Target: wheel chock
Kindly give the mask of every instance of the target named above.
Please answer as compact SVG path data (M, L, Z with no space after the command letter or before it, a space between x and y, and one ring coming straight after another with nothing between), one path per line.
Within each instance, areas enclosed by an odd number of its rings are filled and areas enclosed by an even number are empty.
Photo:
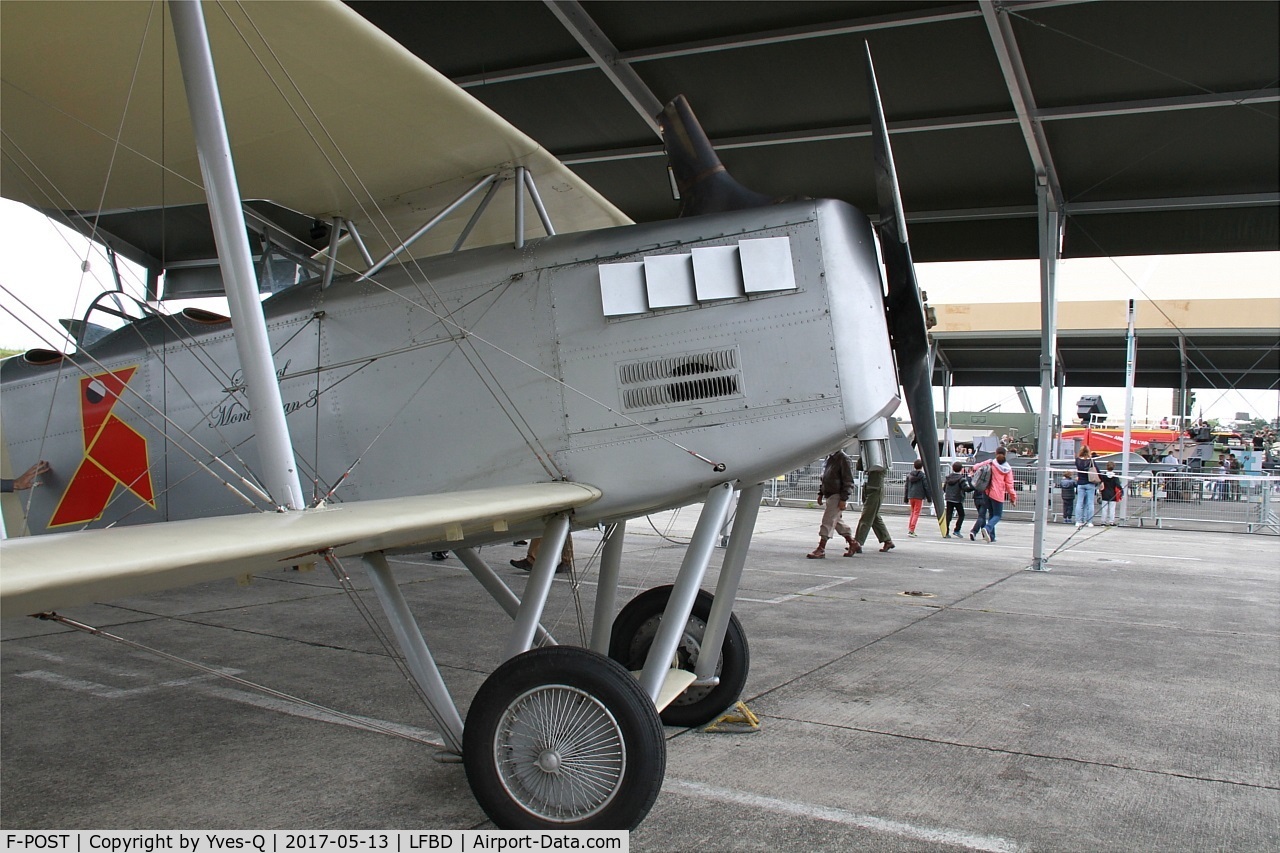
M738 701L735 705L710 723L703 727L701 731L709 733L750 733L759 731L761 726L759 718L742 702Z

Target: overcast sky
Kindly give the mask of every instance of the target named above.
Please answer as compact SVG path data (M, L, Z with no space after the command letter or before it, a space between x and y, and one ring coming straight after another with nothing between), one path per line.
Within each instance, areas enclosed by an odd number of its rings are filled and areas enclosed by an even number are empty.
M45 346L57 339L47 323L62 317L80 317L96 294L112 284L110 268L105 256L82 238L20 204L0 198L0 286L0 347L15 349ZM1061 263L1058 288L1060 301L1141 298L1183 299L1275 296L1280 287L1280 253L1249 253L1236 255L1197 255L1067 260ZM1039 301L1038 261L919 264L918 275L931 303ZM1196 414L1230 421L1238 411L1269 419L1280 417L1280 393L1198 389ZM960 387L952 390L951 406L954 411L977 410L998 402L1002 411L1022 411L1013 388ZM1172 413L1172 395L1168 389L1136 390L1134 415L1158 418ZM1123 414L1124 388L1079 388L1067 387L1064 408L1074 415L1074 401L1084 393L1101 393L1110 413ZM141 298L144 284L136 271L125 268L126 290ZM1038 391L1031 389L1033 405L1039 405ZM935 388L939 409L942 393ZM1274 322L1280 329L1280 312Z

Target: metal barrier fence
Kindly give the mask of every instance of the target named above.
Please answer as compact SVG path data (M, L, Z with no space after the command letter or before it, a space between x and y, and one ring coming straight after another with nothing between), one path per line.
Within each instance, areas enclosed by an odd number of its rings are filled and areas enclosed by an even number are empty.
M1280 472L1265 472L1260 475L1230 476L1176 472L1145 472L1131 477L1121 509L1126 523L1132 525L1177 526L1177 522L1199 522L1238 526L1249 532L1280 532ZM773 505L816 505L824 459L777 478L766 487L764 501ZM1004 514L1006 518L1033 520L1038 470L1030 467L1014 467L1013 472L1019 503L1016 507L1006 502ZM885 508L904 504L905 476L913 467L911 463L893 463L885 479ZM1054 470L1054 481L1050 504L1050 522L1063 521L1064 513L1059 483L1063 472ZM850 497L850 505L860 506L865 473L855 472L856 485ZM972 512L972 499L970 495L966 500L966 512ZM947 464L941 472L944 479L952 471Z
M1269 472L1265 475L1228 476L1162 472L1154 475L1143 487L1130 509L1129 517L1143 523L1150 518L1157 526L1176 521L1209 521L1220 524L1243 525L1248 532L1263 530L1280 533L1280 478Z

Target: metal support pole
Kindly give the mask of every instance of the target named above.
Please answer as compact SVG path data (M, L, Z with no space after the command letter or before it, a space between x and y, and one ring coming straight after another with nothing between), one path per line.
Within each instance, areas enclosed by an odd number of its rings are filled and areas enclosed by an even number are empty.
M1122 446L1123 451L1121 468L1122 496L1127 494L1129 481L1133 403L1136 367L1135 300L1131 298L1128 302L1127 330L1125 411ZM1127 509L1129 501L1121 500L1117 509L1119 518L1127 520L1128 514Z
M495 179L496 175L491 174L483 178L447 206L394 249L374 264L359 277L357 281L363 281L375 275L399 255L405 251L415 242L478 192Z
M461 755L463 722L413 616L395 581L391 569L382 551L362 554L362 560L412 675L426 697L428 709L439 726L448 750Z
M1184 434L1191 414L1188 410L1189 393L1188 382L1188 374L1186 350L1186 336L1179 334L1178 339L1180 370L1179 409L1175 414L1181 419L1177 422ZM1179 457L1180 461L1185 462L1184 456L1180 452Z
M1059 360L1057 367L1056 387L1057 393L1057 420L1055 432L1055 452L1057 446L1056 442L1061 440L1062 431L1065 423L1063 419L1064 396L1065 392L1065 372Z
M1037 189L1040 239L1041 304L1041 330L1040 379L1041 393L1038 441L1036 508L1034 522L1032 562L1029 568L1036 571L1048 571L1050 567L1045 556L1045 538L1053 491L1049 450L1051 446L1053 389L1055 377L1057 323L1056 274L1060 243L1060 214L1043 176Z
M554 236L556 232L543 203L531 173L526 169L524 172L524 181L534 205L545 231L548 236Z
M524 652L531 648L551 587L556 569L560 562L562 549L569 532L569 517L562 514L551 518L545 526L539 551L535 560L516 618L514 627L503 657L504 661Z
M516 178L513 186L514 190L514 247L521 250L524 245L524 202L525 167L519 165L516 169Z
M338 249L341 241L342 221L341 217L334 217L331 221L331 233L322 281L322 289L327 289L331 284L335 272Z
M598 585L594 609L592 634L589 648L602 654L608 654L620 575L622 554L626 528L626 520L621 520L612 525L606 532L602 554Z
M954 432L951 420L950 394L953 375L950 369L944 367L943 376L944 438L944 456L955 457L955 449Z
M234 339L245 380L266 487L277 505L290 510L304 509L305 503L285 417L267 328L258 292L239 190L202 8L195 0L170 0L172 22L222 274L234 331Z
M493 181L460 234L451 251L455 252L459 251L470 235L479 220L496 194L499 188L505 179L499 179Z
M363 261L367 267L371 267L374 263L370 253L354 222L350 220L345 220L345 226Z
M460 548L453 551L496 603L514 620L517 616L520 604L519 598L478 554L473 548ZM556 645L555 641L542 626L538 625L536 631L536 641L538 645Z
M1032 414L1037 411L1033 406L1030 399L1029 394L1025 386L1018 386L1014 389L1016 393L1025 413Z
M719 528L733 493L732 483L723 483L712 488L707 495L692 538L679 571L660 624L639 679L641 688L656 702L667 672L670 668L680 640L683 634L704 575L714 549Z
M706 684L713 680L720 649L724 641L757 518L764 489L764 482L741 490L733 527L720 571L712 607L708 616L701 644L701 651L694 671L697 678L694 684Z

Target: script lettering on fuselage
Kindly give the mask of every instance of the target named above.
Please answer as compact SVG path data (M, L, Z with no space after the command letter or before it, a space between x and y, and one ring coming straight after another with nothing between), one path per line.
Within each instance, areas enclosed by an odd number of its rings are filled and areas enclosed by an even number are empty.
M246 422L252 420L252 413L238 400L221 405L211 413L207 423L208 428L214 429ZM290 415L304 408L313 408L318 405L319 392L313 389L309 391L306 398L290 400L283 403L283 409L286 416Z
M221 405L211 413L207 423L208 428L215 429L251 421L252 413L240 401L233 401ZM319 391L312 389L305 399L288 400L283 403L283 410L286 416L290 415L304 408L314 408L318 403ZM231 376L232 388L243 387L243 369L238 369ZM292 362L291 358L275 371L277 381L283 380Z

